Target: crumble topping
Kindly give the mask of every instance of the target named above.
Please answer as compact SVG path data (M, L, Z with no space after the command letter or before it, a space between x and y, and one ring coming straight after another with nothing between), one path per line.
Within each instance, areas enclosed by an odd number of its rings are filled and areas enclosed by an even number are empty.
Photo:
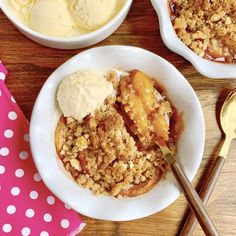
M179 38L198 55L207 59L212 60L231 63L236 62L236 0L197 0L199 1L191 0L172 0L170 4L173 13L172 20L174 28Z

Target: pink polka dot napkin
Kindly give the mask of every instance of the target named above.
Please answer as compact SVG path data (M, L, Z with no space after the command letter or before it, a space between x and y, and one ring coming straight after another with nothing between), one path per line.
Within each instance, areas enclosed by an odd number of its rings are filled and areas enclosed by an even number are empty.
M37 236L43 236L56 235L60 236L67 235L72 236L80 232L85 225L80 219L78 214L54 196L47 188L44 184L35 166L31 155L29 141L29 136L28 132L29 126L28 122L8 90L4 82L7 71L0 61L0 235L11 235L16 236L21 235L26 236L30 235Z

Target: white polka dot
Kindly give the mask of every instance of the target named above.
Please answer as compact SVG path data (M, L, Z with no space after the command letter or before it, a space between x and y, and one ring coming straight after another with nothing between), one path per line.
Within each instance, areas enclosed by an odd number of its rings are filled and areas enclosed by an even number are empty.
M50 214L46 213L45 215L44 213L44 221L47 222L51 222L52 220L52 216Z
M33 179L37 182L41 181L41 177L39 173L35 173L33 178L35 178Z
M0 89L0 97L2 95L2 91Z
M70 209L72 208L68 205L66 204L64 205L66 209Z
M13 205L9 205L7 208L7 213L10 214L14 214L16 211L16 207Z
M11 96L11 100L13 103L17 103L16 102L13 96Z
M2 72L0 72L0 80L5 80L6 75Z
M47 202L49 205L53 205L55 202L55 198L52 196L48 196L47 198Z
M63 228L68 228L70 223L69 222L67 219L63 219L61 222L62 229Z
M24 170L22 169L17 169L15 172L15 176L19 178L23 177L24 175Z
M13 133L14 134L12 130L8 129L4 131L4 135L6 138L10 138L13 137Z
M32 218L33 217L35 213L33 209L27 209L25 213L25 214L28 218Z
M25 227L23 228L22 228L21 232L22 236L26 236L30 235L31 230L29 229L31 228Z
M17 119L17 115L16 112L12 111L8 113L8 118L11 120L16 120Z
M44 231L43 230L40 234L40 236L49 236L48 232Z
M23 138L25 138L23 139L27 142L29 142L29 135L30 134L26 133Z
M15 196L19 195L20 191L21 190L17 187L13 187L11 190L11 194L14 196Z
M10 232L11 232L12 228L13 227L9 224L4 224L2 228L3 232L7 233Z
M38 194L37 191L31 191L30 194L30 198L34 200L38 198Z
M28 158L28 152L24 151L21 151L19 155L20 159L24 160Z
M5 147L4 147L0 149L0 155L5 156L7 156L9 153L9 149Z
M0 166L0 174L3 174L5 171L5 167L1 165Z

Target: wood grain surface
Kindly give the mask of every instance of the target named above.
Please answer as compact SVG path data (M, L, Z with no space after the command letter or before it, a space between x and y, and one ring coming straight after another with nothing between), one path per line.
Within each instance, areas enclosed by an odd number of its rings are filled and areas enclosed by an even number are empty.
M206 176L209 169L213 161L216 157L221 143L222 135L217 123L216 115L226 91L236 87L236 79L226 79L222 80L212 79L208 79L202 76L195 70L191 64L180 56L168 50L161 40L157 16L149 0L134 0L131 10L127 18L120 28L111 36L97 45L105 45L118 44L138 46L149 50L161 56L177 67L190 83L198 96L202 106L205 118L206 130L206 138L204 156L199 170L193 181L193 185L199 187ZM6 82L11 92L29 120L34 102L41 87L50 74L60 65L68 59L83 50L59 50L47 48L31 41L21 34L0 11L0 58L9 70L9 75ZM185 199L182 194L177 201L164 210L151 216L138 220L126 222L110 222L91 219L87 217L81 216L87 225L81 234L83 236L97 235L114 236L159 235L168 236L177 235L184 223L188 207ZM226 161L215 189L208 204L208 211L218 228L220 234L229 236L236 235L236 141L233 141ZM197 236L204 235L200 227L198 225L194 234Z

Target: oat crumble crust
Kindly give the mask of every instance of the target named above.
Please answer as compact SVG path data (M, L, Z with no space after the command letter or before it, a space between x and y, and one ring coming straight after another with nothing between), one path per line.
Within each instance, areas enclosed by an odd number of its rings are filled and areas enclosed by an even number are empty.
M56 147L58 154L64 165L67 171L69 171L78 184L83 187L90 189L95 195L111 195L117 197L133 197L145 193L155 186L162 176L169 168L160 150L157 145L148 148L142 147L138 147L136 138L130 131L122 114L119 101L123 101L122 97L118 95L115 97L110 96L106 99L105 103L92 114L88 116L81 121L76 120L70 117L66 118L62 116L58 124L56 131ZM112 72L108 79L113 83L114 89L118 89L119 85L116 74ZM174 154L176 150L176 145L173 140L169 140L169 145ZM167 100L162 103L169 103Z
M236 1L234 0L171 0L171 6L174 14L172 22L178 36L182 41L198 55L207 59L231 63L236 61Z

